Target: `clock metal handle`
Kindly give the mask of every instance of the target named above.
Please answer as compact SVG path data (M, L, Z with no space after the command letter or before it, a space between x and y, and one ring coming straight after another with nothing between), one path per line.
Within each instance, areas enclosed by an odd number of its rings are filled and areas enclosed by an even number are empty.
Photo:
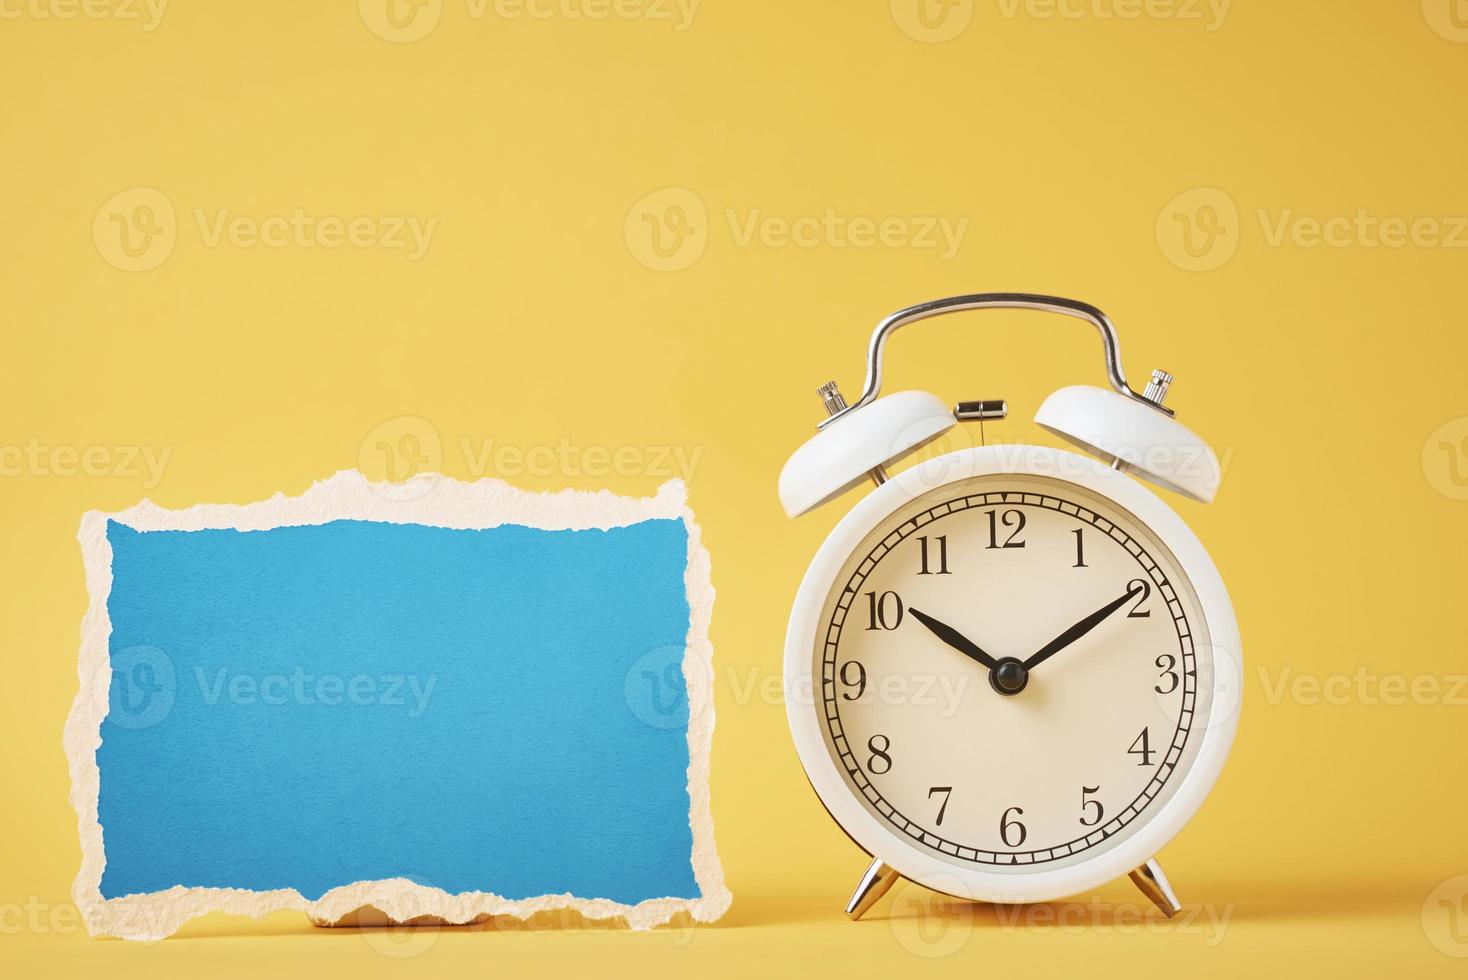
M900 327L939 315L977 309L1029 309L1060 314L1085 320L1097 328L1102 338L1108 381L1116 392L1169 415L1174 413L1156 400L1146 397L1129 386L1121 363L1118 337L1115 328L1105 314L1095 306L1076 300L1040 294L1016 293L981 293L944 298L915 305L896 312L883 319L874 330L869 344L865 386L860 398L848 407L844 406L819 423L822 428L851 411L869 404L877 398L881 386L885 345L890 336Z

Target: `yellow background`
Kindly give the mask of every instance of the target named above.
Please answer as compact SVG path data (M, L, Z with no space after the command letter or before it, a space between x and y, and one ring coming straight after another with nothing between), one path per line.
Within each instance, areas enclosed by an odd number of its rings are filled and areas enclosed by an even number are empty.
M1000 0L928 8L928 28L906 4L704 0L681 31L677 6L636 4L602 20L571 0L543 20L451 0L390 23L381 2L169 4L154 29L52 0L6 0L0 25L0 281L4 335L0 446L42 448L0 477L4 683L0 685L0 963L31 973L432 975L658 971L712 977L766 971L1233 975L1245 968L1409 975L1461 971L1468 938L1455 939L1437 898L1463 899L1468 871L1463 764L1468 705L1442 703L1464 663L1461 559L1468 537L1463 301L1468 13L1438 2L1233 2L1220 24L1206 3L1132 7L1124 0L1071 0L1072 18ZM86 938L67 903L80 854L61 741L86 597L75 533L84 510L260 499L376 458L370 433L384 422L395 436L428 430L449 475L479 476L461 445L633 447L637 473L596 477L591 457L513 482L647 493L672 474L658 446L699 454L689 484L714 562L717 707L713 794L718 843L736 903L718 926L630 935L595 927L462 930L406 937L311 931L301 915L195 920L177 938L147 946ZM1130 922L1141 901L1124 881L1070 907L1064 929L898 891L859 926L839 914L864 861L806 788L775 685L789 603L808 559L855 495L792 523L773 492L779 466L821 415L813 387L835 377L854 397L871 324L909 302L976 290L1043 290L1093 301L1115 318L1134 383L1158 365L1179 376L1169 403L1226 458L1225 482L1213 507L1169 499L1210 548L1233 594L1246 645L1245 709L1233 756L1208 805L1162 856L1183 901L1205 910L1192 925ZM915 328L892 346L889 390L920 386L950 398L1008 398L1015 419L988 428L989 441L1046 441L1028 418L1051 388L1102 381L1097 342L1083 325L1022 313L983 313ZM198 217L293 215L438 219L427 251L209 238ZM738 234L751 215L791 218L967 220L956 256L893 236L866 247L821 232L809 247ZM138 214L130 188L156 188L175 212L154 268L129 272L113 231ZM59 447L146 447L171 453L156 488L117 454L73 476ZM1441 682L1437 703L1381 704L1361 672ZM1374 246L1356 214L1423 224L1414 243ZM1343 704L1278 684L1353 677ZM659 257L646 234L685 230L682 252ZM1334 245L1311 243L1308 221L1337 217Z

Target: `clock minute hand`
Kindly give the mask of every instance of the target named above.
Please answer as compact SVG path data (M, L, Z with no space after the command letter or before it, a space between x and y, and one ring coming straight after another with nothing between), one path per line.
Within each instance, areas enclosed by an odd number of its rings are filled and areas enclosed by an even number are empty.
M996 668L997 660L953 628L931 617L912 607L908 607L907 612L921 623L943 642L991 670Z
M1025 669L1030 670L1056 653L1087 634L1127 602L1139 594L1141 589L1133 590L1129 589L1126 593L1073 625L1043 647L1023 663Z

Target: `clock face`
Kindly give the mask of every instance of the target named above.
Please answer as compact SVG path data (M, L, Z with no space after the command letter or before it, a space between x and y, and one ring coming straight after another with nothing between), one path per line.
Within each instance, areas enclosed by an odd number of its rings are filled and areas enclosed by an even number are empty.
M1178 562L1153 532L1120 506L1076 484L1045 477L997 473L958 481L924 493L881 522L846 561L825 601L813 653L814 698L827 749L855 795L884 824L948 863L1003 872L1050 869L1079 863L1115 846L1142 827L1178 787L1198 754L1211 709L1210 644L1200 602Z

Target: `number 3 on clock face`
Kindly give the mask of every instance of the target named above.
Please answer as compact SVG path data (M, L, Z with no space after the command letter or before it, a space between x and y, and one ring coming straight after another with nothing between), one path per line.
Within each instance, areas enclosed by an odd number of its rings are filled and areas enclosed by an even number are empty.
M1039 890L1057 897L1092 884L1064 871L1091 864L1140 835L1145 848L1160 847L1192 813L1215 778L1229 739L1207 751L1206 772L1194 773L1214 720L1216 666L1208 612L1188 569L1155 528L1114 498L1128 496L1167 515L1149 514L1173 538L1185 533L1194 573L1202 554L1206 590L1227 598L1196 538L1149 492L1114 474L1076 482L1020 472L979 472L965 478L890 494L901 503L880 509L882 488L847 518L869 528L863 534L837 528L823 552L826 583L808 576L792 622L792 644L803 599L814 628L804 639L815 715L800 724L820 741L827 765L813 767L803 747L802 758L829 809L864 847L908 873L947 869L980 877L1055 874L1056 884ZM1162 822L1156 821L1191 778L1194 784ZM1090 876L1097 883L1119 872L1108 867ZM1123 857L1134 866L1156 852Z

